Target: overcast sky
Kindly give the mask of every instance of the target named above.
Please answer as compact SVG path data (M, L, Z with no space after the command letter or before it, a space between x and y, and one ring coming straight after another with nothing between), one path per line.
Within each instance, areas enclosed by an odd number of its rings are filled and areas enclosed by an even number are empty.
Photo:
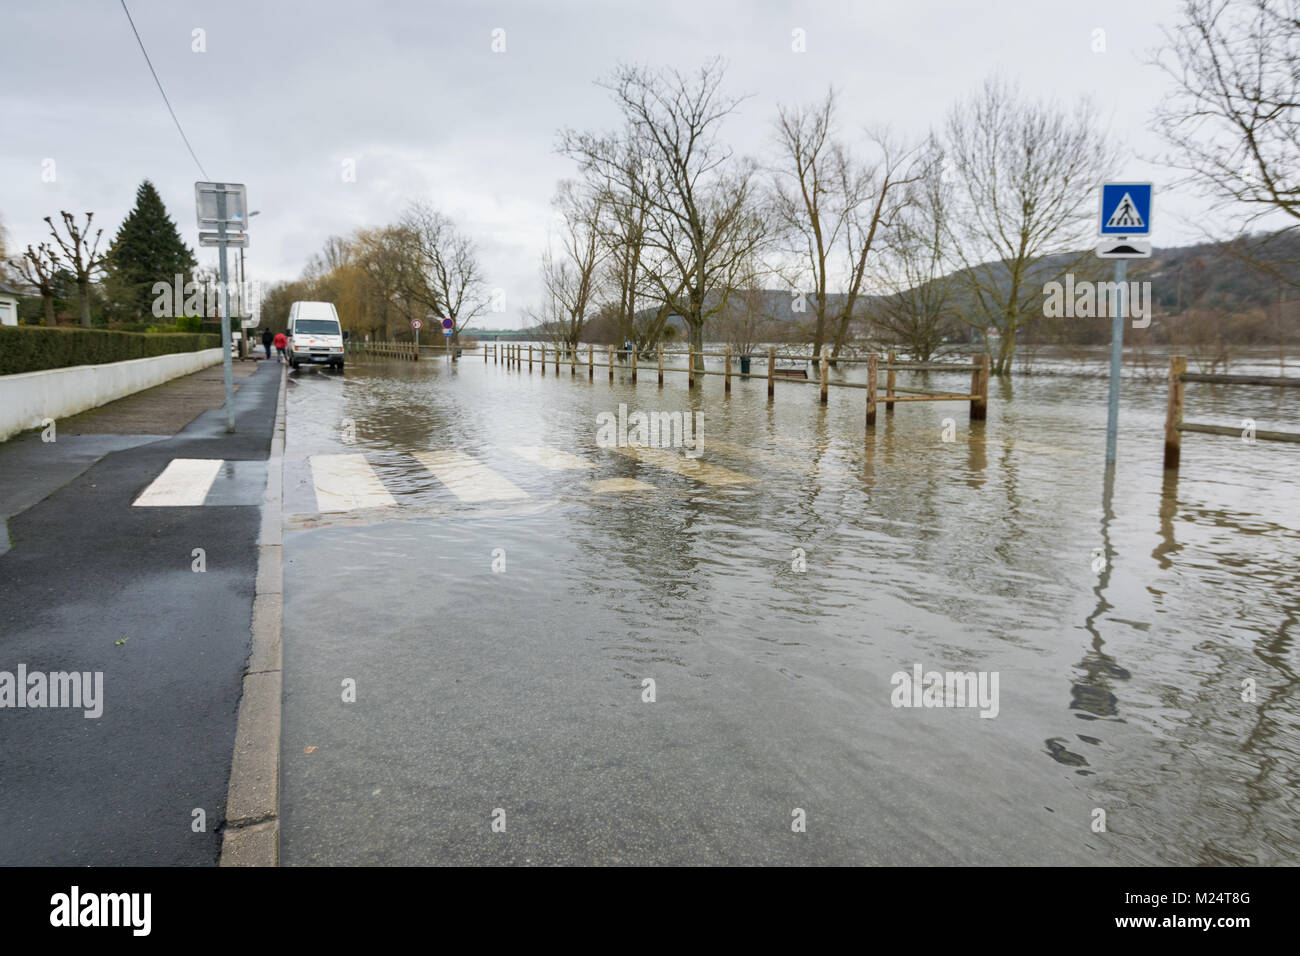
M554 151L562 127L606 129L617 124L613 104L595 81L620 61L692 69L717 53L728 61L727 89L751 96L723 130L739 152L760 155L769 147L775 105L816 99L833 83L842 93L840 124L850 139L865 125L888 124L901 135L921 136L991 72L1000 71L1034 94L1069 102L1089 93L1127 157L1120 177L1157 182L1156 244L1195 242L1205 202L1159 188L1171 172L1148 161L1161 150L1151 131L1150 112L1168 86L1163 75L1145 61L1178 16L1178 0L1026 0L778 3L659 0L638 3L543 0L521 3L127 0L172 106L208 176L201 175L174 126L116 0L6 2L0 18L0 183L0 214L12 249L45 238L44 215L93 210L108 239L130 208L140 180L152 179L189 244L197 245L192 184L205 178L246 183L254 219L247 259L249 276L266 282L295 277L327 236L393 220L410 198L425 197L454 218L477 241L490 285L505 290L507 310L484 324L518 327L520 309L538 297L537 265L551 219L550 201L557 181L576 172L572 162ZM806 53L791 51L794 29L806 31ZM504 29L506 52L492 53L492 33ZM205 30L206 52L193 52L193 30ZM343 182L343 161L355 161L356 182ZM42 182L42 163L54 159L55 181ZM1093 52L1096 29L1104 30L1105 52ZM202 249L201 262L215 262L215 250Z

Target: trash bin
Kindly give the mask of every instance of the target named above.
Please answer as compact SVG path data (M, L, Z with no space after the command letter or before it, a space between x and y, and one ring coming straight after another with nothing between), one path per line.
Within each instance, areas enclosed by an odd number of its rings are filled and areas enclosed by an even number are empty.
M749 374L751 367L751 358L747 355L740 356L740 374Z
M459 358L460 357L462 356L462 349L460 348L456 348L455 351L455 357Z

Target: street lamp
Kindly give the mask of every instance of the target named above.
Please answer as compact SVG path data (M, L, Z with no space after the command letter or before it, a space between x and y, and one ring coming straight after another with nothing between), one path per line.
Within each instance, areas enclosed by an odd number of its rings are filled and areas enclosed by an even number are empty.
M245 246L240 245L239 274L239 308L241 331L240 345L242 358L247 352L247 330L244 324L244 320L246 309L244 259ZM259 214L261 210L256 210L248 213L246 221Z

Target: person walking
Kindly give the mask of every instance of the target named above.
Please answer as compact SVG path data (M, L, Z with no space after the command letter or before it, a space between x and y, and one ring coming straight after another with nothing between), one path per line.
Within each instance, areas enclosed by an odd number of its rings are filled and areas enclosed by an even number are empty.
M272 348L274 336L268 328L264 328L261 336L261 340L264 348L265 359L272 359Z
M288 363L288 357L286 352L288 340L285 334L282 332L275 335L273 341L278 353L278 360L283 363Z

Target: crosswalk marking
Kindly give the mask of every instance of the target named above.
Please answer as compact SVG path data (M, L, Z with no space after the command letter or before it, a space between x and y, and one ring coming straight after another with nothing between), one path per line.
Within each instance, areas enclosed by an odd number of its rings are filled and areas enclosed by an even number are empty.
M612 478L586 482L586 488L595 493L619 493L655 490L654 486L631 478Z
M542 446L518 446L513 449L515 453L533 463L550 470L588 470L595 467L594 463L565 451Z
M471 503L498 500L515 500L528 497L527 493L474 458L454 450L412 452L413 456L423 464L461 501Z
M163 471L133 502L133 506L154 507L201 506L223 463L223 459L184 459L178 458L171 461Z
M688 458L679 451L632 446L626 446L613 449L622 454L661 469L679 474L710 485L721 486L754 483L756 479L717 465L697 459Z
M394 506L396 502L362 454L332 454L309 456L318 510L322 512L348 511L357 509Z

